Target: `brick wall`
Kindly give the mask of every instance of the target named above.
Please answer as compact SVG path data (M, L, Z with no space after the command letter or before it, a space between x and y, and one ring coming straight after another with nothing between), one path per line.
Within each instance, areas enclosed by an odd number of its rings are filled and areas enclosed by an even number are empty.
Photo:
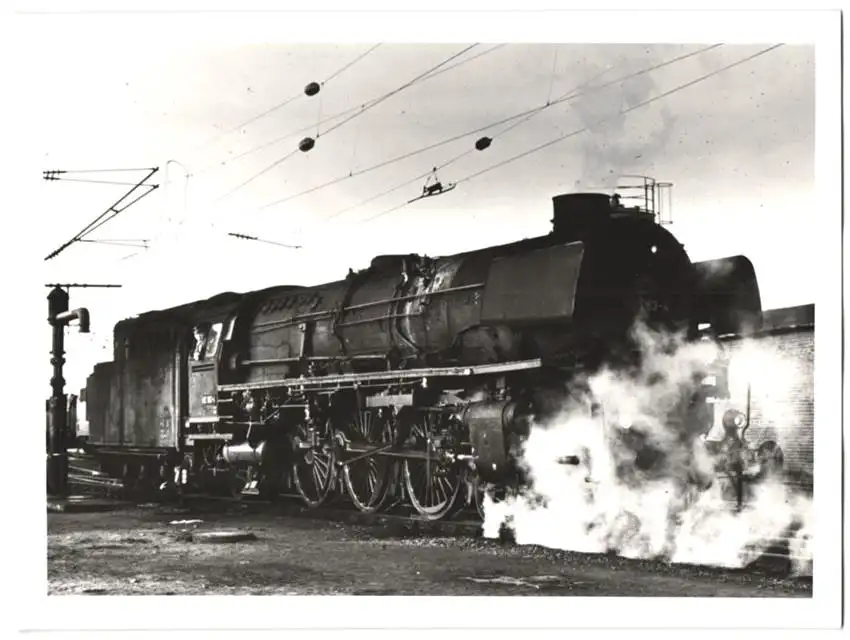
M765 311L765 328L756 336L747 340L733 339L725 342L731 356L730 382L734 400L743 406L746 402L746 386L749 381L751 395L750 406L751 426L747 433L748 439L758 444L768 441L775 441L781 446L789 479L809 489L813 488L814 367L814 304L805 306Z

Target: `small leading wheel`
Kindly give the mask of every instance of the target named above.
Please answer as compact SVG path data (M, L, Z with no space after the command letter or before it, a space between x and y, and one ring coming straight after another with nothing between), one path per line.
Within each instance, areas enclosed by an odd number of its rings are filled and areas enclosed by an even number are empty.
M453 513L459 497L461 488L465 483L465 469L456 463L447 463L441 460L435 438L437 434L437 420L428 412L422 411L411 419L404 445L426 455L424 459L406 458L401 469L407 494L412 506L420 515L429 520L437 520L442 519Z
M395 463L389 456L373 455L366 458L361 458L343 466L343 478L346 490L353 503L363 513L374 513L383 507L392 487L394 473L397 468ZM393 444L395 435L392 420L383 416L378 409L367 409L354 412L350 415L350 421L345 427L345 432L351 443L358 448L375 448ZM354 453L355 458L362 454Z
M317 439L316 446L308 446L312 441L312 435L306 424L301 424L296 433L295 461L292 468L294 486L307 507L312 508L318 507L325 503L336 487L335 449L326 427L321 429L321 433L316 433Z

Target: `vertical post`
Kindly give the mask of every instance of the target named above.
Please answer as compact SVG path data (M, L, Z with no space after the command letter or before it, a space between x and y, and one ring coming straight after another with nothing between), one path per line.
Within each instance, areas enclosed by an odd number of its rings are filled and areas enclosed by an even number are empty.
M49 402L48 429L47 486L48 495L63 496L67 494L67 454L65 438L66 424L66 403L64 392L63 366L65 362L64 353L64 332L65 322L58 317L68 311L69 296L62 288L56 287L48 294L49 310L49 321L52 327L52 343L51 362L53 369L51 384L52 393Z
M48 295L49 311L48 320L53 330L51 360L53 367L53 375L51 379L52 394L48 404L48 435L47 488L48 494L60 497L67 495L68 458L67 453L67 399L64 393L65 380L63 376L64 354L64 329L69 322L75 319L79 321L79 329L81 333L89 333L89 314L87 309L81 308L69 311L69 295L61 286L55 286Z

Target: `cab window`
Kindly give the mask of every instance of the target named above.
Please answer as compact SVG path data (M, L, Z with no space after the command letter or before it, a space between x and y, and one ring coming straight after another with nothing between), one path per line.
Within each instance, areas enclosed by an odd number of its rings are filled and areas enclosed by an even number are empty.
M211 325L205 324L197 325L193 330L193 335L194 341L192 353L192 360L198 362L215 357L219 342L222 330L222 323L216 323Z
M207 333L209 329L207 325L199 325L193 328L193 334L194 342L192 352L192 361L201 361L204 359L207 341Z
M206 357L213 358L216 354L222 330L222 323L215 323L210 328L207 337L207 342L205 351Z

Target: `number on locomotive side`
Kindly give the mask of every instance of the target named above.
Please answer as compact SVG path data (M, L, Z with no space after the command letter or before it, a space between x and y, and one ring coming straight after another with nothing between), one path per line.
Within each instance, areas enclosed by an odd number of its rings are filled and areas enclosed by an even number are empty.
M264 307L263 312L268 313L284 310L289 310L298 307L311 307L315 308L321 304L322 299L319 294L315 292L310 294L299 294L289 295L270 300Z

